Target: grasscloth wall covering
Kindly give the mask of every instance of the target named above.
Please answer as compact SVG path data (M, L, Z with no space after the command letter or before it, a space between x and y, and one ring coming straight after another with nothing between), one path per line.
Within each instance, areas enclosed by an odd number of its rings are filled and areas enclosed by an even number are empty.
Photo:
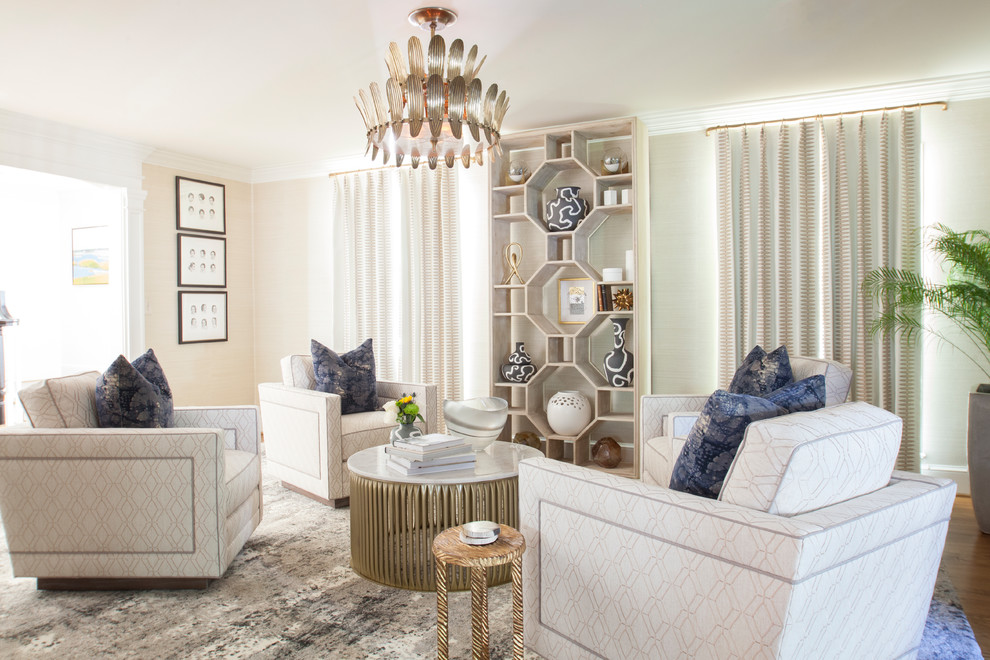
M881 265L918 270L920 266L920 165L919 110L915 109L722 130L718 132L719 383L728 383L737 364L756 343L771 349L785 343L792 354L825 357L851 366L854 376L851 399L872 402L904 418L904 431L898 468L919 470L920 349L897 339L870 338L868 329L876 313L872 301L860 291L866 272Z
M146 346L153 348L165 371L178 406L249 404L256 401L254 378L254 253L251 184L146 164L143 168L146 196L144 236ZM175 179L176 175L225 184L228 312L228 342L178 345L177 302L175 196Z

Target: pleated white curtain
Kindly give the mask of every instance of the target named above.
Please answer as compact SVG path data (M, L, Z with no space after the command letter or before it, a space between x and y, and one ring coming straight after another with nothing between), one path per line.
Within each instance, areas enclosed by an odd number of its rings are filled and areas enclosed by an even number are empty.
M403 168L371 171L332 176L335 234L344 240L335 253L343 259L343 288L334 293L343 304L343 332L336 333L346 350L371 336L374 341L377 372L381 380L432 383L438 387L438 421L443 419L441 407L444 398L460 399L463 389L456 173L443 167L436 170Z
M920 242L918 109L905 110L720 130L718 134L719 382L725 387L742 358L757 343L769 350L785 343L790 354L824 357L849 365L855 374L850 399L868 401L904 418L904 431L898 469L919 470L920 348L905 346L900 339L871 338L867 329L875 315L873 302L860 291L865 273L881 265L920 270Z

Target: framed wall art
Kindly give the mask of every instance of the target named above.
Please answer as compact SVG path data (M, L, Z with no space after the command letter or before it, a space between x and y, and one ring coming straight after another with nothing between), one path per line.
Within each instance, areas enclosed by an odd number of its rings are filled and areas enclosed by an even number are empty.
M72 285L92 285L109 284L109 274L110 230L109 226L95 226L72 228Z
M179 325L178 330L179 344L227 341L227 292L178 292Z
M205 287L222 288L226 286L226 239L178 233L177 238L177 281L179 287Z
M225 189L224 185L176 176L176 229L181 230L221 234L225 234Z
M558 322L562 324L583 324L588 322L595 313L595 302L593 281L589 278L563 278L558 280Z

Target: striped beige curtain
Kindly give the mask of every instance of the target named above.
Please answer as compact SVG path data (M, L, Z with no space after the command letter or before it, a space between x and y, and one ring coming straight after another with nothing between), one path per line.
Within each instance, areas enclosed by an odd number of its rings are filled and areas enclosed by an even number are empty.
M380 379L437 384L438 391L438 421L443 419L441 407L444 398L461 398L462 388L461 324L456 173L446 168L428 169L393 168L332 176L335 233L344 240L335 247L334 257L343 260L343 287L336 287L337 300L343 303L343 327L333 334L343 348L352 347L371 336L374 341L377 370Z
M873 302L859 289L867 271L882 265L920 270L920 245L918 109L724 129L718 132L719 380L723 386L730 381L735 367L755 343L769 350L785 343L790 354L824 357L849 365L855 374L850 398L882 406L905 419L898 469L919 470L920 348L905 346L900 339L871 338L867 330L875 314Z

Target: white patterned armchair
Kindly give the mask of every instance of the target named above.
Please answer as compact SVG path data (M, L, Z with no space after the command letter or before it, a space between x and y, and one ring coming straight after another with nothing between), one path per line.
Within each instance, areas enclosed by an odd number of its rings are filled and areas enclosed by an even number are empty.
M339 395L316 391L312 355L288 355L281 360L283 383L263 383L258 386L268 471L281 480L283 486L334 507L348 506L349 500L349 474L345 463L351 455L365 448L385 444L396 423L385 421L384 410L342 415ZM425 433L437 431L437 397L435 385L392 382L379 380L376 385L379 404L397 400L403 394L415 394L426 423L416 423Z
M900 440L902 420L885 411L860 401L750 423L717 501L656 485L546 459L530 459L520 464L520 525L528 544L524 559L524 601L526 645L546 658L795 658L914 658L923 631L956 489L954 482L893 471Z
M95 387L97 372L41 381L18 393L33 425L0 427L0 510L14 577L36 577L40 589L200 588L222 576L262 518L259 410L254 406L175 408L173 429L96 428Z

